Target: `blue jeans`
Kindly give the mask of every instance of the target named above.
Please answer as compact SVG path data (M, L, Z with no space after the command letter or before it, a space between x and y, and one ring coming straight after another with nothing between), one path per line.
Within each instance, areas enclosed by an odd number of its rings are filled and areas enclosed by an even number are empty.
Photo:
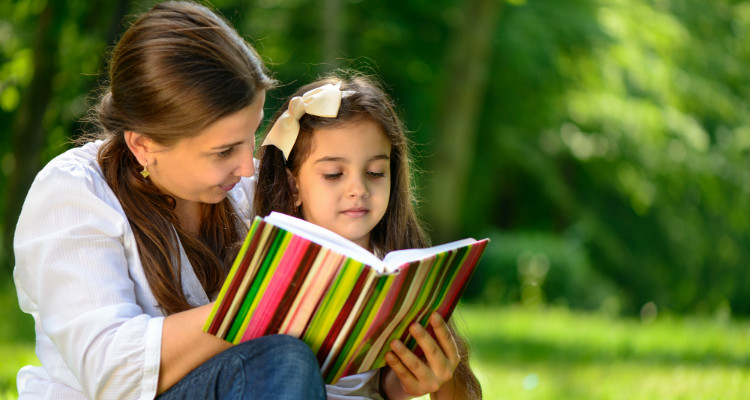
M326 398L325 388L316 358L308 346L298 339L284 335L271 335L238 344L206 361L157 398L161 400L184 399L306 399L318 399L322 400Z

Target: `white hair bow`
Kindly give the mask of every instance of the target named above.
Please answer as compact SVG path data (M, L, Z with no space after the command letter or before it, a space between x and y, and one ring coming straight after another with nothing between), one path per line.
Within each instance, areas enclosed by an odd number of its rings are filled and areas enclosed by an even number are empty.
M297 138L300 129L299 120L305 113L321 117L336 118L341 102L341 98L353 93L352 91L340 91L341 81L334 84L327 84L309 91L300 96L293 97L290 101L288 110L283 113L275 123L263 142L261 146L272 145L281 150L287 160Z

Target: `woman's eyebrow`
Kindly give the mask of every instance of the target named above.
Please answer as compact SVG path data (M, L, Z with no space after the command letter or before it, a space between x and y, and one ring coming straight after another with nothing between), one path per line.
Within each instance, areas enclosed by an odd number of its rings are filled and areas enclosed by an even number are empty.
M230 143L218 146L213 147L209 150L217 150L224 149L236 146L241 144L245 142L243 141L238 141L236 142Z

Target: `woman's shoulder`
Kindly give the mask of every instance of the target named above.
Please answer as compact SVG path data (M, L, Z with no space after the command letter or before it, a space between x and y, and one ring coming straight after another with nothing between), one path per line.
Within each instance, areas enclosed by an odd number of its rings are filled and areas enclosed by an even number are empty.
M128 228L127 220L121 205L104 178L97 162L97 153L101 143L91 143L67 151L52 159L36 176L27 194L18 222L15 236L19 243L38 235L40 230L67 232L75 226L93 226L114 236L122 235ZM40 220L48 222L43 225L37 224Z
M37 176L38 179L47 177L49 175L81 175L81 174L97 176L104 179L97 159L98 149L101 147L102 141L95 141L78 147L72 148L57 156L44 166Z
M45 165L35 178L29 195L48 195L57 193L61 190L68 192L88 192L100 198L109 200L116 198L107 184L99 165L97 155L102 141L88 143L84 145L70 149L57 156Z

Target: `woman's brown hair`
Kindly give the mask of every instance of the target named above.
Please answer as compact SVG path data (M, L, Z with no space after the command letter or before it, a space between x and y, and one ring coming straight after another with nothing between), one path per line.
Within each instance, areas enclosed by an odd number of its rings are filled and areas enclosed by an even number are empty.
M204 204L198 235L181 228L174 211L175 199L163 193L138 173L141 167L127 146L124 137L124 131L136 132L164 146L170 146L185 138L194 136L213 123L250 105L258 98L258 93L276 83L268 75L257 53L218 15L204 6L188 2L166 2L158 4L140 16L125 33L113 50L109 66L109 84L89 119L97 126L98 138L105 140L99 150L98 160L106 180L119 200L132 228L146 277L159 305L167 315L192 308L183 293L181 278L180 243L209 298L218 291L226 274L226 262L231 261L236 254L234 247L244 233L227 198L217 204Z
M294 205L294 195L287 176L287 169L296 177L302 164L312 151L312 137L316 129L328 129L367 119L377 123L391 142L390 166L391 176L391 188L389 202L384 216L371 232L370 243L376 254L382 256L393 250L428 247L430 242L416 213L416 199L412 176L411 142L407 136L405 127L395 108L393 101L375 79L353 72L338 71L335 76L323 79L301 87L285 103L273 118L274 123L288 107L292 98L329 83L335 84L340 83L340 90L354 92L342 98L337 117L328 118L305 114L299 119L300 131L287 161L281 151L273 146L264 146L259 149L258 181L255 194L254 213L263 217L275 211L302 218L301 210ZM453 323L448 323L458 344L461 360L454 374L461 398L478 399L482 397L481 387L468 362L468 346L456 332Z

